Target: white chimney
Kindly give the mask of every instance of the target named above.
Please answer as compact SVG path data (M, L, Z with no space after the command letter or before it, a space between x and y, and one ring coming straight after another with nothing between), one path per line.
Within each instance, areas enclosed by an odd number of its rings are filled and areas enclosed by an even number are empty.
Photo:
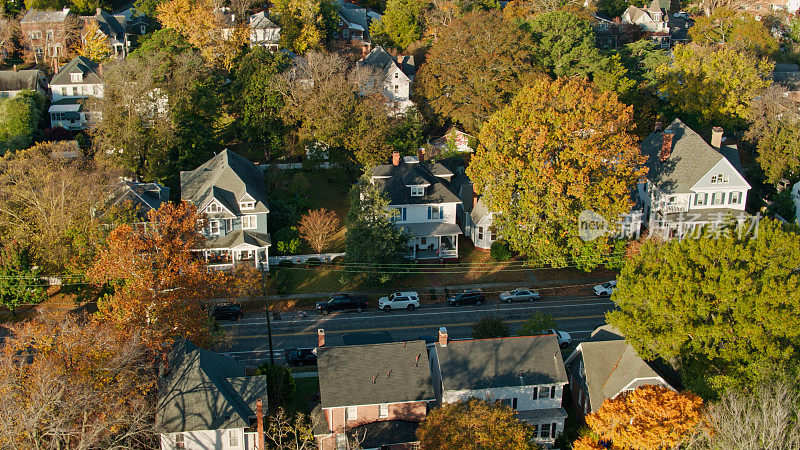
M711 146L717 149L721 147L723 135L723 127L715 127L712 129Z

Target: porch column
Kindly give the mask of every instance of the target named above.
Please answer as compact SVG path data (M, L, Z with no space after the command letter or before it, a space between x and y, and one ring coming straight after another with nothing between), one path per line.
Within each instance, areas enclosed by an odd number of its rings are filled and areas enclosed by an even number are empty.
M455 252L456 257L458 257L458 235L453 235L453 239Z
M254 250L254 256L255 268L259 269L259 254L260 248L256 248L258 249Z
M236 261L236 253L234 250L230 249L229 250L232 265L235 265Z

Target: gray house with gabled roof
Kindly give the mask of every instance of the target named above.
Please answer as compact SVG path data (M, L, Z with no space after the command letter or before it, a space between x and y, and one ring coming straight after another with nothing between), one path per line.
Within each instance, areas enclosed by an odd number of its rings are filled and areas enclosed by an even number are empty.
M455 174L439 162L424 162L424 153L420 153L418 157L400 157L399 152L393 152L392 163L376 166L372 170L370 181L379 188L379 192L389 199L389 211L395 223L411 235L412 256L417 259L456 259L458 255L458 236L462 234L461 229L456 223L456 210L460 200L452 191L450 186Z
M535 441L540 444L551 445L557 436L563 433L566 411L561 407L563 391L568 381L556 335L548 335L450 341L445 327L439 330L439 339L430 352L431 367L435 394L440 403L451 403L476 397L487 401L499 401L517 411L517 418L533 425L535 429Z
M0 98L9 98L13 97L24 90L30 90L45 95L47 92L48 85L43 73L37 69L29 69L27 70L6 70L0 71Z
M230 449L252 450L257 448L257 421L263 421L263 414L259 419L258 406L260 401L263 411L267 410L267 385L265 376L246 376L244 365L220 354L200 348L187 340L176 344L170 355L168 370L160 376L160 390L156 413L156 425L160 435L160 446L161 450L186 449Z
M426 344L422 339L414 341L332 347L326 347L323 340L317 350L321 404L312 413L314 431L320 450L342 448L349 439L355 436L364 439L360 448L406 448L417 441L415 433L420 422L426 417L430 402L435 400Z
M143 222L148 221L148 213L159 208L164 203L169 201L170 189L158 183L153 182L149 183L137 182L125 179L121 179L118 183L112 187L108 198L97 208L93 212L93 216L97 218L101 218L107 213L114 210L115 207L130 207L136 215L137 220Z
M712 130L711 145L679 119L675 120L663 130L658 122L655 130L640 143L642 152L647 158L648 171L645 182L639 183L638 194L644 205L644 215L651 233L658 233L666 237L681 237L697 231L705 225L721 222L731 216L742 223L751 217L745 212L748 191L751 187L741 173L741 166L737 147L723 144L723 130L717 127Z
M271 51L277 51L279 47L280 35L281 28L269 18L265 10L249 16L248 22L250 33L250 47L262 46Z
M66 129L79 130L85 129L91 121L90 112L86 107L86 101L89 97L102 98L104 89L101 66L88 58L79 55L60 68L57 74L49 81L53 100L49 109L49 113L52 127L59 126Z
M95 22L99 30L107 40L108 44L112 48L114 56L123 58L127 56L131 44L128 35L127 15L119 14L112 15L98 7L94 16L80 16L79 19L84 27L91 22ZM81 38L85 41L85 35Z
M673 390L678 386L676 372L663 363L646 361L641 358L620 332L611 326L605 325L594 330L589 339L579 344L565 362L567 369L573 407L578 414L582 416L598 410L605 400L615 398L619 395L644 385L652 385L663 386Z
M206 244L204 249L199 249L212 267L223 269L232 267L238 263L249 264L268 271L268 249L271 244L267 228L267 217L269 212L265 180L262 169L258 165L231 151L226 149L193 171L180 171L181 198L194 204L207 218L207 225L204 230Z
M383 94L392 104L394 111L402 113L414 106L411 97L413 80L416 72L416 68L413 56L407 56L399 55L395 58L380 46L375 46L367 55L357 62L358 66L372 68L383 77Z

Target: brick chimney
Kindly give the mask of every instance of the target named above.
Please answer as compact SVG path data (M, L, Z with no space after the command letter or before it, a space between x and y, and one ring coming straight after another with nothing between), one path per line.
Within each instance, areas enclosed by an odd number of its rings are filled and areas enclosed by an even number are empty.
M318 328L318 347L324 347L325 343L325 334L324 329L320 328L319 330Z
M425 161L425 148L421 147L419 148L418 149L418 159L420 163L424 163Z
M392 154L392 163L394 166L398 166L400 162L400 155L399 151L393 151Z
M263 404L262 399L257 399L256 409L257 431L257 444L259 450L265 450L264 420L263 413Z
M472 208L474 209L477 205L479 199L478 195L474 192L473 191L472 198Z
M720 148L722 143L722 139L724 132L722 127L713 127L712 132L711 142L711 146L716 149Z
M99 7L97 7L96 10L96 15L101 15L102 9Z
M446 327L440 327L439 330L439 345L442 347L447 347L448 341L448 333Z
M662 122L659 121L655 122L654 131L654 132L658 132L662 131L663 127L663 126Z
M662 162L667 160L670 157L672 148L674 134L671 132L665 131L662 136L662 144L660 154L660 159Z
M400 66L402 66L403 61L404 57L401 55L397 55L397 64Z

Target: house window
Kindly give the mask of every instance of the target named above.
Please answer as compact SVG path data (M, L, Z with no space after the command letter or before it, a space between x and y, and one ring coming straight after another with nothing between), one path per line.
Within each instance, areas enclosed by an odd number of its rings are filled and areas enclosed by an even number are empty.
M220 211L219 205L216 203L212 203L207 207L206 211L211 213L215 213Z
M405 207L401 207L399 208L393 208L391 215L392 221L406 221L406 209Z
M424 187L422 186L412 186L411 189L411 196L423 196L424 194Z
M220 232L220 221L216 220L213 220L209 221L210 234L215 235L219 234Z
M342 32L342 34L344 38L348 38L349 36L349 29L344 29Z
M497 238L497 235L495 230L491 229L490 230L490 241L494 242Z
M48 41L52 41L54 37L53 30L47 30L46 33L46 37Z
M712 194L712 205L724 204L725 198L725 193L723 192L716 192Z
M543 438L549 438L550 436L550 424L545 424L541 425L541 430L540 437Z
M428 220L433 220L442 219L443 217L443 208L438 206L429 206L428 209Z
M479 227L478 230L478 240L481 241L483 240L484 236L484 229L483 227Z
M236 430L230 430L229 433L229 446L232 447L239 447L239 438L238 434Z
M355 406L348 406L346 409L346 420L351 421L353 421L357 419L357 407Z
M145 25L141 25L140 28L140 34L144 35L145 33L146 35L146 27Z
M245 215L243 216L242 217L242 229L246 230L251 229L255 229L257 226L257 216L255 215Z
M513 398L512 401L512 407L515 411L517 408L517 398Z
M397 79L399 79L399 73L395 72L394 74L394 78Z
M379 406L379 418L388 418L389 414L389 405L387 404L382 404L380 405Z
M399 91L399 85L395 84L394 87L394 92L396 95Z
M553 385L555 386L551 386L550 391L550 397L551 399L555 398L556 394L557 386Z
M698 206L706 205L708 200L708 194L706 193L697 193L695 197L695 205L700 205Z
M81 82L83 79L83 74L81 73L72 73L74 74L70 74L71 83L72 82Z
M512 399L501 399L500 402L502 405L511 408L512 406Z
M539 388L538 387L534 387L533 389L532 398L534 400L538 399Z
M174 440L176 449L185 449L186 447L185 448L184 434L182 433L177 433Z
M255 205L255 202L250 201L248 202L241 202L240 204L240 208L243 209L253 209Z
M729 203L732 204L738 204L741 202L741 198L742 194L741 192L731 192L729 198Z
M711 183L714 184L722 183L726 183L730 180L728 176L721 173L719 174L711 177Z
M40 31L36 30L38 31L33 31L30 33L30 37L32 40L37 39L41 39L42 35L41 31Z
M420 240L420 245L425 246L427 243L427 238L425 237L421 237Z

